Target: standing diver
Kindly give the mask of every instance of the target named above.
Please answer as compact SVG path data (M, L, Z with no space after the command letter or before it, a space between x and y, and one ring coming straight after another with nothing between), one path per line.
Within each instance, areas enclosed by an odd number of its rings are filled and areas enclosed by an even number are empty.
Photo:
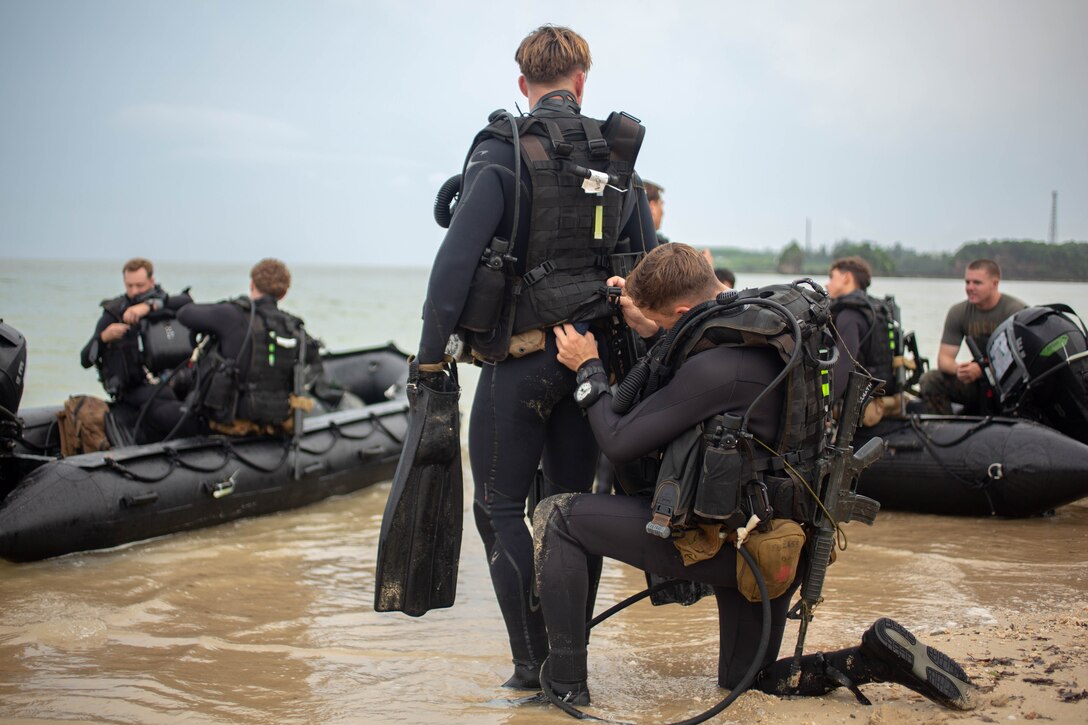
M952 709L972 709L977 691L961 668L948 656L921 642L903 626L884 617L865 631L859 647L776 660L791 596L801 582L804 565L797 543L779 548L767 569L771 637L762 662L754 663L761 648L762 611L746 592L737 548L723 540L733 525L708 524L707 512L693 525L660 530L658 502L673 444L693 435L693 451L709 451L692 468L697 482L690 513L721 508L725 490L762 494L761 512L776 512L767 541L801 528L791 519L803 519L804 490L793 475L813 462L812 452L827 414L826 401L811 407L808 402L822 387L818 369L804 370L778 384L780 372L789 368L771 344L753 344L752 336L769 327L757 304L773 288L727 293L707 261L692 247L674 242L652 250L625 280L609 280L626 288L621 302L627 323L644 337L663 336L658 345L681 352L674 358L650 356L659 363L640 396L624 414L614 410L626 394L626 381L611 395L592 334L580 335L571 324L556 328L560 361L578 375L577 401L586 411L595 437L606 454L618 463L663 449L662 470L653 502L641 495L562 494L541 502L533 517L538 543L536 573L551 648L542 679L565 703L588 704L585 575L591 559L606 556L653 573L712 585L717 599L720 633L718 685L732 689L755 675L755 688L774 695L819 695L844 685L867 704L857 685L873 682L896 682ZM726 474L710 479L710 461L717 461ZM795 289L786 288L781 298L801 299ZM733 439L732 457L722 438ZM686 505L682 497L670 516ZM758 479L757 487L736 485ZM711 458L711 446L725 455ZM803 390L803 405L792 395Z
M433 265L423 312L423 328L417 356L420 382L443 375L448 340L457 333L482 368L469 422L469 457L475 485L473 510L509 638L515 671L504 686L537 689L540 665L548 653L548 641L533 581L533 541L525 520L527 499L540 464L543 472L542 497L561 492L591 490L598 451L583 414L571 397L576 377L556 360L555 324L568 323L599 331L611 312L604 292L612 254L619 245L640 253L656 245L649 206L633 167L645 129L628 114L614 113L604 122L581 115L580 106L591 59L588 43L571 29L547 24L528 34L514 54L521 73L517 84L533 110L520 118L499 111L473 142L464 169L460 200ZM479 280L501 268L500 295L486 300ZM595 592L600 562L590 567L584 586Z

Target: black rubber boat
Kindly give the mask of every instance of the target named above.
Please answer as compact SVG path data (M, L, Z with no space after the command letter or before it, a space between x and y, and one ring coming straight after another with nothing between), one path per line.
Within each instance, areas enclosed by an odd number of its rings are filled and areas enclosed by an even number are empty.
M887 444L887 452L861 475L857 491L880 502L882 508L946 515L1024 517L1042 514L1088 495L1088 445L1043 424L1021 418L916 414L903 419L886 420L871 428L859 429L853 444L858 448L871 436L881 436Z
M299 507L391 479L399 457L406 428L408 403L404 388L407 377L406 355L392 345L327 355L323 357L325 376L363 400L363 407L308 415L299 438L263 437L236 438L214 435L59 458L55 407L26 409L18 414L18 438L8 440L0 456L0 557L13 561L31 561L73 552L103 548L229 521Z

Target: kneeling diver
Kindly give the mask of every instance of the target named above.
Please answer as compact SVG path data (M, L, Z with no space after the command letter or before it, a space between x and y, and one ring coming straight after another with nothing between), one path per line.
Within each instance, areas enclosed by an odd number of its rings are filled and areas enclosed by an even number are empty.
M689 246L674 243L653 249L626 280L622 304L626 321L644 337L664 334L663 343L683 348L673 369L642 388L641 397L624 415L617 412L592 334L580 334L569 324L556 329L560 361L578 375L577 403L584 409L602 451L618 463L665 448L694 429L705 431L694 439L709 440L709 420L734 426L734 439L757 451L738 461L733 483L763 476L766 487L747 488L769 514L768 502L787 516L797 517L798 497L805 495L790 476L774 477L779 461L789 457L788 472L803 468L823 425L813 425L829 415L827 401L795 408L776 381L789 366L770 345L753 345L736 335L728 345L731 321L728 315L711 316L681 345L689 319L717 301L732 299L702 256ZM736 689L760 650L761 607L741 593L745 581L736 548L723 542L724 526L699 523L667 537L669 518L686 505L682 499L673 508L660 505L660 484L653 511L645 495L562 494L540 502L534 517L537 585L548 633L549 655L540 679L567 703L588 704L586 615L588 563L594 557L610 557L655 574L706 583L713 587L719 612L720 640L718 684ZM800 584L796 555L786 573L770 583L770 641L753 687L774 695L819 695L845 685L866 703L857 686L871 682L897 682L948 708L965 710L974 707L976 688L953 659L922 643L901 624L881 618L864 633L860 646L776 661L791 596ZM798 372L796 381L809 393L826 388L818 370ZM760 441L776 442L775 451L790 451L790 456L760 455ZM746 305L733 305L732 317L756 312L756 298ZM780 532L776 518L770 537ZM657 525L658 536L647 535Z

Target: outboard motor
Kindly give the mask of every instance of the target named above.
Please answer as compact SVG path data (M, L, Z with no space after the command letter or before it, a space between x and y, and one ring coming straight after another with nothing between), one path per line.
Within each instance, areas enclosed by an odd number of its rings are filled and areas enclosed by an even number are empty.
M14 418L19 406L23 392L26 363L26 340L19 331L0 320L0 415L3 419Z
M995 390L1002 413L1036 420L1084 443L1088 443L1088 334L1083 323L1072 309L1062 303L1025 308L1001 323L990 337L987 353L994 374Z
M26 340L19 331L0 320L0 453L11 452L15 442L21 436L21 425L17 413L23 392L26 363Z

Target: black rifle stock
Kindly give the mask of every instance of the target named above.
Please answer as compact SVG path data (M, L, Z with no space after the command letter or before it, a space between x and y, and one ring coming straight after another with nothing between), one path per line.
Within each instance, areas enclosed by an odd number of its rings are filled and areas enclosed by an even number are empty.
M790 617L801 619L791 676L795 684L800 675L799 661L803 651L804 639L815 609L822 600L822 592L827 571L835 545L838 525L855 520L872 525L881 506L877 501L856 493L858 479L862 471L878 459L886 446L881 438L873 437L855 453L852 447L853 438L865 404L877 381L853 370L850 374L836 437L820 467L819 494L821 506L815 506L811 523L813 528L807 545L808 567L802 582L800 599L790 611Z

